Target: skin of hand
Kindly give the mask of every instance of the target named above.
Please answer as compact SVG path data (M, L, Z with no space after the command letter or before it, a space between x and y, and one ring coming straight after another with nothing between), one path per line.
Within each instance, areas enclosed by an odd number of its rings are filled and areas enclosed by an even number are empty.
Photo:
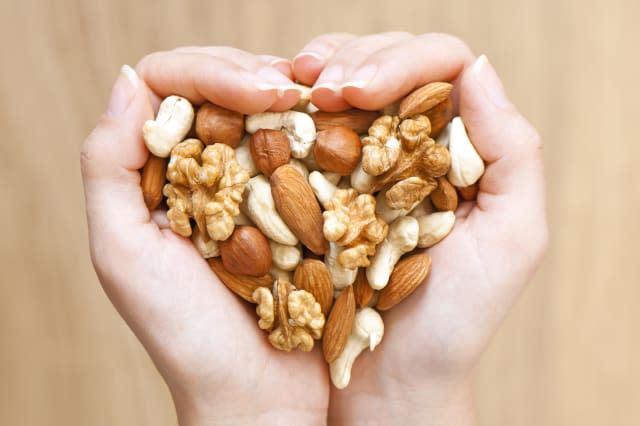
M326 424L330 381L319 347L309 354L298 352L287 353L275 350L258 327L256 313L226 288L217 278L189 240L174 234L167 226L165 212L149 212L144 203L140 185L140 170L149 155L140 133L144 122L153 119L161 98L176 93L196 103L209 100L219 105L247 113L268 110L288 110L298 101L299 93L291 83L291 62L274 57L256 56L234 48L187 48L151 54L143 59L134 70L125 65L114 86L107 111L84 143L81 158L92 262L105 292L147 350L169 387L180 425L239 424Z
M293 60L293 77L313 87L312 102L321 109L337 111L352 107L378 109L429 81L454 81L454 103L466 126L470 138L486 164L486 171L480 181L477 202L463 202L456 212L456 223L451 235L427 252L432 256L432 271L426 282L411 297L384 314L385 337L374 352L364 351L355 362L349 386L343 390L331 389L329 423L338 425L363 424L386 424L470 425L475 423L471 387L472 372L488 342L542 260L548 241L545 207L542 146L537 132L518 112L506 96L498 76L484 55L476 59L462 42L450 36L439 34L412 35L403 33L386 33L360 37L342 33L323 35L309 43Z

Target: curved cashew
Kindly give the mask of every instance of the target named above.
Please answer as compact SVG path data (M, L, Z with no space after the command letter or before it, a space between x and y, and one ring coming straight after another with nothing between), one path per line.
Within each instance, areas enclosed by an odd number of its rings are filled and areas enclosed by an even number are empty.
M339 290L343 289L355 282L357 276L358 268L352 269L343 267L338 261L338 256L346 249L333 242L329 242L329 250L325 256L325 263L330 274L334 289Z
M362 166L362 163L359 163L354 170L351 175L351 186L355 189L360 193L373 193L377 184L377 178L365 172Z
M285 271L293 271L302 259L302 252L299 247L286 245L273 241L269 241L272 255L272 264L276 267Z
M174 146L183 141L191 128L195 114L192 105L187 99L177 96L170 96L162 101L156 119L145 121L143 128L143 137L146 145L150 152L159 157L165 158L169 156Z
M414 249L418 242L419 227L417 219L410 216L404 216L395 220L389 227L388 234L384 241L377 246L375 255L371 260L371 264L366 270L366 276L371 287L376 290L380 290L387 285L391 274L396 264L402 255Z
M236 160L240 165L244 169L247 171L250 177L256 176L259 172L251 154L248 141L250 140L250 136L246 134L236 149L235 147L236 155Z
M437 137L436 142L441 145L448 149L449 147L449 141L451 125L451 122L447 124L447 125L443 130L441 134Z
M241 207L242 210L268 238L281 244L294 246L298 243L298 239L287 226L276 211L269 182L264 175L259 175L250 179L245 188L245 195Z
M261 129L267 129L282 130L287 134L291 146L292 156L295 158L305 158L310 152L316 137L316 131L314 122L310 115L296 111L288 111L284 112L264 112L246 117L245 123L246 131L252 134Z
M455 117L450 124L449 135L449 150L451 158L451 167L447 176L451 184L458 187L466 187L472 185L481 177L484 172L484 162L477 152L469 139L462 121L460 117Z
M413 209L408 215L414 217L419 220L420 217L428 215L434 212L435 210L431 202L430 198L426 198Z
M331 200L334 194L337 189L336 185L327 178L326 175L317 171L314 171L309 174L309 183L316 197L325 208L327 203Z
M269 273L274 281L285 281L290 283L293 282L293 272L291 271L286 271L277 267L272 263L272 265L269 270Z
M218 257L220 254L219 250L218 241L209 238L209 242L204 240L203 235L200 231L198 227L194 227L191 238L192 242L204 259L212 258L213 257Z
M345 347L337 359L330 364L330 374L332 382L336 388L341 389L345 388L350 382L352 367L355 360L362 351L368 347L372 352L382 339L384 334L384 324L382 319L378 312L371 308L365 307L356 313L352 330Z
M418 218L419 231L418 238L418 247L423 248L427 248L436 244L446 237L450 233L454 226L455 220L455 215L453 211L447 211L432 213Z

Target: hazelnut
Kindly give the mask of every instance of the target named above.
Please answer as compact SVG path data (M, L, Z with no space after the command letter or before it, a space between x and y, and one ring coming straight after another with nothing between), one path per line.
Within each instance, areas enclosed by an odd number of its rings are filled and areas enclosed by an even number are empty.
M230 146L234 148L239 144L245 132L244 115L210 103L206 103L200 107L196 116L195 128L196 136L206 145L210 145L216 143L222 143Z
M360 160L361 150L361 142L358 134L349 128L344 126L336 126L317 133L314 148L314 156L319 166L324 170L340 174L342 176L347 176L351 174Z
M438 185L431 193L431 200L434 207L439 211L455 211L458 206L458 195L454 186L444 177L440 177L437 179Z
M279 130L263 129L259 129L256 133L251 136L250 143L250 149L253 160L256 166L264 175L268 177L272 174L274 170L283 165L288 163L291 156L291 149L288 137L285 133Z
M268 273L271 266L272 256L271 250L267 239L260 230L252 226L245 225L236 227L233 233L227 240L219 242L219 249L222 262L226 270L233 274L239 274L259 277Z

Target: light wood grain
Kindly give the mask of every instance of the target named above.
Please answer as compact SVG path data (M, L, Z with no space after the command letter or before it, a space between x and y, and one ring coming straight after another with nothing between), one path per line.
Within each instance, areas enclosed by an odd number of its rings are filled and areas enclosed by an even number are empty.
M174 425L175 417L168 392L150 360L110 304L99 285L89 260L79 161L79 146L100 115L121 63L133 64L147 52L183 45L230 45L256 52L292 56L313 36L329 31L364 33L392 30L450 32L466 40L476 53L486 53L502 76L509 95L544 135L551 245L544 265L504 324L477 369L476 393L478 414L481 425L640 425L640 336L637 329L640 322L640 197L638 124L640 59L638 53L640 3L631 0L581 2L572 0L456 2L386 1L167 1L151 2L72 0L5 0L0 6L0 32L3 41L0 81L1 114L0 225L2 231L0 290L0 425Z

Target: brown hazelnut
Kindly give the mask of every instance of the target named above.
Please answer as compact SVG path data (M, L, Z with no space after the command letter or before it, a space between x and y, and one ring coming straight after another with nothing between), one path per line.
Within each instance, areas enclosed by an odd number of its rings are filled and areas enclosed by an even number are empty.
M439 177L437 180L439 185L430 193L432 205L439 211L455 211L458 206L458 195L454 186L444 177Z
M314 156L317 163L323 170L336 173L342 176L347 176L351 174L360 159L361 151L361 142L358 134L349 128L344 126L336 126L317 133L314 148Z
M244 225L236 227L233 233L227 240L219 242L219 249L222 262L226 270L233 274L239 274L259 277L268 273L271 266L272 258L271 250L267 239L260 230L252 226Z
M256 166L264 175L268 177L272 174L274 170L283 165L288 163L291 156L291 149L289 140L286 134L280 130L260 129L250 137L250 149L253 160Z
M206 145L210 145L216 143L222 143L230 146L234 148L239 144L245 132L244 115L210 103L206 103L199 108L196 116L195 125L196 136Z

